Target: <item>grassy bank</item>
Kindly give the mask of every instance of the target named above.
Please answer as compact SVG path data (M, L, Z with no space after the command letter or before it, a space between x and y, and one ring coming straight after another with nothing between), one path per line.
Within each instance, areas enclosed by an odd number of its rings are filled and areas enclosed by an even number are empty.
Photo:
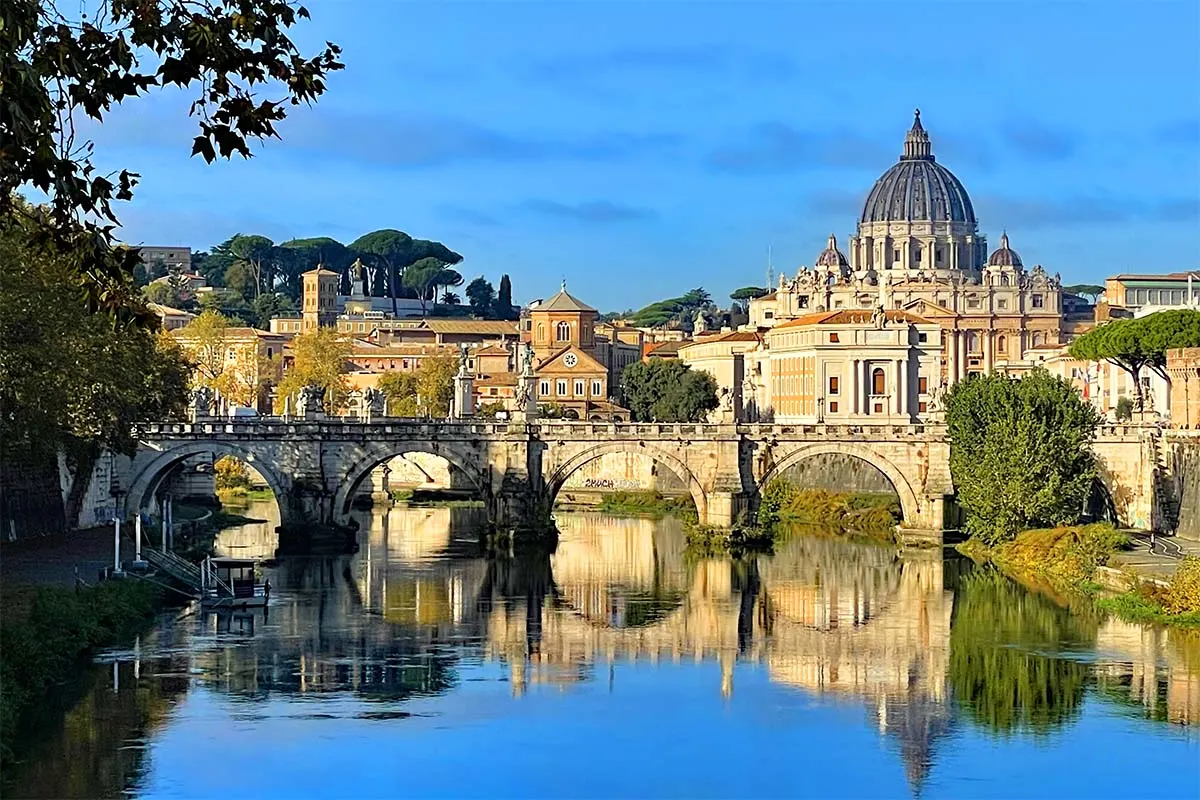
M267 487L256 488L241 486L230 487L218 488L216 492L218 498L223 505L240 506L259 501L274 500L274 493Z
M890 537L895 535L895 527L901 516L898 500L894 495L885 493L860 493L838 492L822 489L807 489L795 487L786 481L777 479L770 482L764 489L758 516L759 524L765 527L795 524L809 524L851 532Z
M975 538L958 546L959 550L976 561L993 563L1003 571L1022 582L1044 589L1066 601L1086 600L1131 622L1145 622L1185 626L1200 626L1200 558L1185 558L1171 583L1165 586L1142 582L1136 589L1122 593L1105 593L1094 580L1098 568L1107 566L1114 555L1129 546L1129 535L1106 524L1090 524L1024 531L1011 541L989 548Z
M162 607L162 591L154 585L131 579L109 582L79 591L57 587L7 589L4 596L4 621L0 628L0 762L8 766L20 753L31 732L65 711L60 693L77 681L86 668L88 656L97 648L121 644L142 629Z
M660 517L670 515L682 516L695 518L696 514L694 505L690 497L668 497L656 491L619 491L605 494L595 510L610 514Z

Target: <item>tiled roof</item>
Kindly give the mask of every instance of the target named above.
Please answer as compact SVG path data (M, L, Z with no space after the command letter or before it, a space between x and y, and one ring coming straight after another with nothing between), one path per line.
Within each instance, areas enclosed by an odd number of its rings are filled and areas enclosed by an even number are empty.
M476 376L473 382L475 386L513 386L517 385L519 377L518 373L506 372L489 375L482 375Z
M531 310L536 311L597 311L570 294L564 288L556 294Z
M684 346L692 342L684 340L679 341L674 341L652 344L645 355L652 357L657 356L672 356L676 355L679 349Z
M516 322L497 320L434 319L428 319L424 321L427 328L439 334L453 334L504 335L514 336L518 335L518 328Z
M1119 274L1109 279L1111 280L1186 280L1189 275L1195 280L1200 280L1200 270L1177 272L1163 274Z
M496 345L489 345L475 351L473 355L480 356L508 356L510 351L503 347Z
M814 325L855 324L870 324L874 312L866 309L843 309L839 310L809 314L776 326L773 330ZM894 310L885 311L886 319L890 322L902 321L914 324L933 324L924 318L904 311Z
M313 269L302 273L302 275L308 275L312 274L319 275L330 275L337 276L339 273L323 268L325 267L317 267Z
M761 336L755 331L731 331L733 332L720 333L678 343L681 348L696 345L724 342L757 342L761 341Z

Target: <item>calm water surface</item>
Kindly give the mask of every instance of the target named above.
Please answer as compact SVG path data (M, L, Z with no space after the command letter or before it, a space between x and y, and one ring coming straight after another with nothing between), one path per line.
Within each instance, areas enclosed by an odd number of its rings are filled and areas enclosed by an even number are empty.
M497 561L480 554L478 511L466 508L398 508L363 513L358 554L285 560L268 570L274 591L268 612L190 616L164 621L132 650L105 654L89 693L36 753L6 796L191 798L659 796L684 797L1200 797L1200 638L1069 611L996 575L942 557L835 539L799 535L769 555L739 560L693 557L678 522L559 513L560 541L554 553ZM273 521L224 533L218 545L227 554L273 556ZM272 503L250 515L272 516Z

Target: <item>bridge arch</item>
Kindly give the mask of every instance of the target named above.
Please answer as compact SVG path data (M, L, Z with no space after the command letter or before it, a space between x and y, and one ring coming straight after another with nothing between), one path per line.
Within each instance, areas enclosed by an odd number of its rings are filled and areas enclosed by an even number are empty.
M922 518L923 503L902 471L894 464L875 450L863 444L844 442L819 442L798 447L770 466L758 481L756 500L762 496L762 491L772 479L782 476L789 468L815 456L829 454L851 457L862 461L876 468L892 485L899 499L904 520L908 525Z
M423 453L441 458L464 475L484 501L489 497L487 482L480 473L479 465L471 467L471 460L436 441L410 441L370 447L363 456L355 461L340 478L333 502L333 510L336 517L343 520L348 513L358 488L374 469L396 457L411 453Z
M708 498L703 486L686 464L673 454L647 442L614 441L591 446L572 456L558 466L546 479L546 495L549 506L553 506L558 493L570 475L590 462L610 453L631 453L646 456L670 470L688 490L696 507L698 518L702 521L707 519Z
M161 482L171 470L183 461L194 456L211 453L215 456L231 456L244 462L260 474L271 490L279 510L281 525L287 525L290 521L290 509L288 485L272 464L253 448L231 443L214 440L201 442L191 442L175 445L160 451L140 450L131 463L129 488L125 500L126 515L137 513L157 490Z

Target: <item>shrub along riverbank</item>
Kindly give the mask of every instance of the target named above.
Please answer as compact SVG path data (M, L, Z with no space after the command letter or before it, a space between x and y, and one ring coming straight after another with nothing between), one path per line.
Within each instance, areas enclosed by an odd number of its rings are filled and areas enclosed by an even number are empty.
M605 494L595 509L603 513L659 517L671 515L695 519L697 514L691 497L668 497L657 491L618 491Z
M1021 581L1038 585L1071 600L1087 599L1101 608L1132 622L1150 622L1186 626L1200 626L1200 558L1186 558L1181 564L1173 580L1165 586L1148 582L1137 583L1135 577L1131 577L1137 588L1121 593L1105 592L1095 580L1098 568L1107 566L1114 555L1128 547L1130 536L1106 523L1057 527L1024 531L1013 539L990 548L976 537L958 546L959 550L976 561L993 563L1004 572Z
M160 587L134 579L107 582L78 590L56 587L17 587L5 589L4 620L0 627L0 764L9 767L36 730L66 710L70 687L77 684L94 649L121 644L145 627L162 607L163 595Z
M895 527L901 516L898 500L894 495L885 493L853 493L796 487L784 480L775 479L764 488L758 515L758 526L770 529L783 524L812 524L847 532L861 533L875 536L894 537Z

